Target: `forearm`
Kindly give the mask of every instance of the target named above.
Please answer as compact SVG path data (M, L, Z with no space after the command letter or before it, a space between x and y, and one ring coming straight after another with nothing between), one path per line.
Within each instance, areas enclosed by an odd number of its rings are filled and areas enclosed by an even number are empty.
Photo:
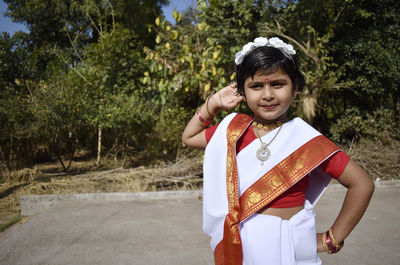
M205 136L205 131L208 126L207 123L209 123L217 112L218 110L222 109L226 110L230 110L234 108L240 104L240 102L244 100L244 97L240 95L237 91L237 84L232 84L222 89L212 96L202 105L198 111L192 118L186 127L183 133L182 138L183 143L190 147L197 148L205 148L207 144Z
M219 108L216 99L216 94L212 95L198 110L191 119L187 125L182 135L182 140L184 144L190 147L197 148L205 148L206 144L205 135L205 131L207 127L202 120L209 121L213 119L214 115L218 112Z
M348 189L341 209L335 221L331 227L332 229L332 234L336 242L341 242L350 234L362 217L368 206L374 190L374 184L372 180L363 169L360 168L354 161L350 160L338 181ZM318 251L326 251L323 244L322 233L317 233L318 247Z
M340 242L346 238L351 232L360 220L364 214L367 208L373 193L374 187L373 182L371 181L367 183L358 187L349 188L346 194L341 211L340 212L332 226L332 232L337 242Z

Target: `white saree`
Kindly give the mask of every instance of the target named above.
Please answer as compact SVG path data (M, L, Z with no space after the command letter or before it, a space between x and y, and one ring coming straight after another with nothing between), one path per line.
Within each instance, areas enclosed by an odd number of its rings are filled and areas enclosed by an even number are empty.
M300 167L296 163L305 157L296 157L290 160L292 155L295 151L303 148L305 144L314 139L321 137L321 134L298 117L284 124L277 138L268 147L271 152L271 157L262 164L256 157L256 151L260 146L260 141L254 141L244 148L236 157L237 171L237 197L251 198L257 197L257 203L246 208L249 203L240 201L240 205L236 202L236 207L240 213L237 222L240 234L239 243L242 251L240 260L234 264L252 265L271 264L281 265L308 264L322 264L317 254L315 223L313 207L329 182L331 178L316 166L339 150L334 148L324 153L322 158L312 164L307 164L306 170L291 180L290 185L283 182L282 188L268 188L268 192L269 200L274 199L290 186L294 184L305 175L310 175L310 186L306 193L306 201L305 208L289 220L283 220L278 217L258 214L255 212L263 206L257 189L267 186L279 186L275 180L275 167L283 167L289 174L294 170L288 171L286 163ZM221 261L221 256L229 256L229 250L216 250L217 246L224 240L224 225L235 201L231 199L228 191L230 183L227 183L227 171L231 172L226 164L231 160L227 151L228 141L228 127L237 114L229 115L221 122L206 148L203 168L204 172L203 205L203 231L211 237L210 245L214 253L216 264L229 264L233 262ZM277 128L262 138L263 142L269 142L276 133ZM259 184L263 178L267 180ZM250 122L247 119L248 124L243 127L249 126ZM280 178L285 178L281 173ZM271 173L269 177L267 173Z

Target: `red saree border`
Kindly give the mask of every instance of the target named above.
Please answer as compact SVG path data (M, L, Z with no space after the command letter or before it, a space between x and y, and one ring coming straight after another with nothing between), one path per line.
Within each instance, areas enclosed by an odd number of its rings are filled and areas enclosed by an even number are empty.
M240 222L241 222L264 207L297 182L332 154L339 150L337 146L323 135L320 135L315 137L303 145L289 156L276 165L244 192L240 198L240 203L241 215Z
M220 241L216 247L215 247L213 255L214 255L214 261L215 265L225 265L225 258L224 254L223 241Z
M238 173L236 157L236 142L249 125L252 119L250 116L242 114L237 114L232 120L228 126L227 131L227 151L226 174L226 186L228 205L228 209L229 211L225 219L224 226L224 233L222 241L222 250L218 244L214 255L215 264L238 265L242 265L242 247L239 228L240 220L240 211Z

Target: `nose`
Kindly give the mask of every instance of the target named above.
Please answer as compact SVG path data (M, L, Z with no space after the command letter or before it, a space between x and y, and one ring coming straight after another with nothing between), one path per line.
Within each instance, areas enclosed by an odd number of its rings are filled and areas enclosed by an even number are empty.
M274 97L273 91L269 83L266 83L263 89L263 99L269 101L273 99Z

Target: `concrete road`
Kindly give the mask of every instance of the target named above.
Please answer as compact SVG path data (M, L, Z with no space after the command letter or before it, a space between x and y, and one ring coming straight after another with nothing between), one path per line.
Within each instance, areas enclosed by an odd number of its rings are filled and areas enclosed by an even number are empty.
M94 265L155 264L179 264L190 265L213 264L212 254L209 245L208 237L202 233L202 201L195 198L142 199L126 200L87 200L61 201L38 214L26 218L23 223L15 225L0 235L0 265L6 265ZM400 265L400 186L377 188L370 206L361 222L346 241L343 250L336 255L320 254L324 265L339 265L343 264L360 265ZM332 223L339 210L339 205L345 194L343 189L330 188L325 193L316 207L318 231L325 231Z

